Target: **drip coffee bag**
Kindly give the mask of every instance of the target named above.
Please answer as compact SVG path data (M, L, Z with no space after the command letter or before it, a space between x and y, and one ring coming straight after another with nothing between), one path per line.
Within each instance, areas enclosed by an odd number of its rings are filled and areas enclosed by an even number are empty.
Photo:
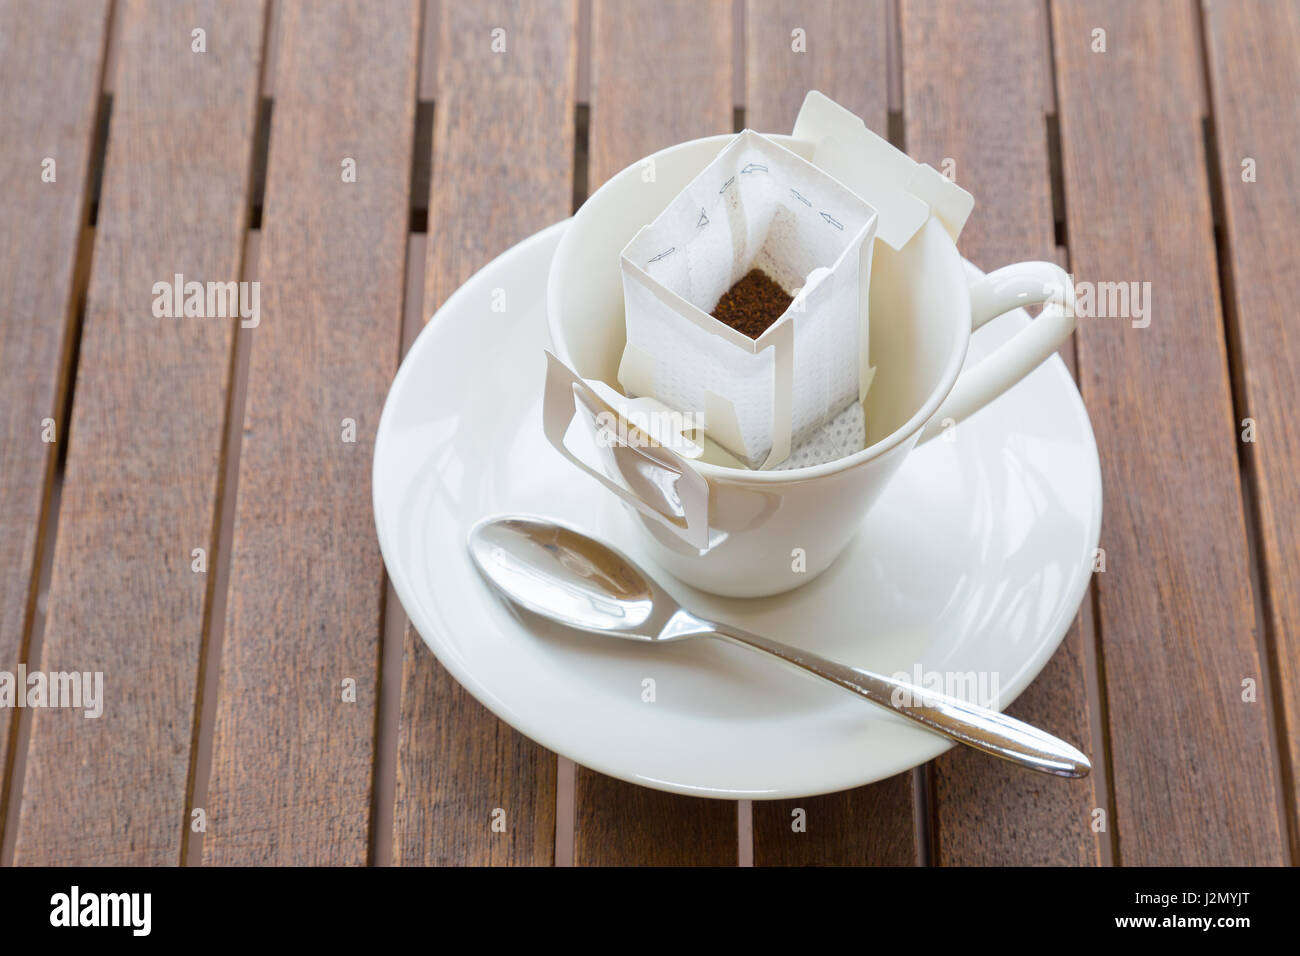
M870 382L868 302L872 247L877 225L876 209L813 163L761 134L745 129L650 223L638 232L621 254L627 338L618 378L628 396L645 396L702 419L706 435L748 468L775 468L794 456L801 465L862 448L862 402Z

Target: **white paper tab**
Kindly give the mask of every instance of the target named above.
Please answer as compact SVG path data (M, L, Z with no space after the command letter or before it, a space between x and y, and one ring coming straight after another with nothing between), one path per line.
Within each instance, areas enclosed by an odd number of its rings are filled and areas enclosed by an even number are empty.
M814 144L812 162L859 195L878 211L877 237L896 250L901 249L933 213L955 242L975 204L972 195L927 165L918 163L866 127L862 119L816 90L808 92L794 125L793 137Z

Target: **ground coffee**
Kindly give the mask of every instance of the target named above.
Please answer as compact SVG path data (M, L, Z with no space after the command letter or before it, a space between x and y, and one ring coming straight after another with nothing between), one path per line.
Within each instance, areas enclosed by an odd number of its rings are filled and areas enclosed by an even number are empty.
M720 321L752 339L756 339L782 315L792 302L792 296L788 294L770 277L760 269L751 269L720 298L711 315Z

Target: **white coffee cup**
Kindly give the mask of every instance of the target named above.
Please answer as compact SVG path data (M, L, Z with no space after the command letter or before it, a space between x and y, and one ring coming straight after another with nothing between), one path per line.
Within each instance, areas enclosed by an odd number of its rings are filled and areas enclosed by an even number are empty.
M757 471L686 460L668 450L619 447L604 452L605 472L594 467L567 447L556 416L547 414L547 434L553 445L631 507L641 519L651 556L670 573L700 589L729 596L750 597L780 593L808 582L834 562L911 449L980 409L1028 374L1062 345L1074 328L1074 290L1064 270L1049 262L1025 262L1000 268L971 285L954 241L933 217L898 251L876 241L870 289L871 363L876 369L866 400L867 446L857 454L819 465L781 471ZM548 278L547 310L550 333L558 358L581 377L615 384L625 338L619 252L733 138L724 135L678 144L624 169L593 194L574 216L556 250ZM1007 310L1047 302L1039 317L975 366L961 372L972 332ZM806 556L806 569L794 571L791 556L796 547ZM551 377L548 401L571 383ZM788 136L771 137L796 150L802 144Z

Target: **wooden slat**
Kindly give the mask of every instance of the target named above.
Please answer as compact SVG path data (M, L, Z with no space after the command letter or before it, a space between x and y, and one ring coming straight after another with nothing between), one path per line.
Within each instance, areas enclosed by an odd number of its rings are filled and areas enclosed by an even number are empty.
M204 861L215 864L363 864L367 862L383 596L382 563L372 531L369 485L374 433L400 349L420 12L418 0L372 6L351 2L283 1L260 265L263 317L253 336L232 551L227 624L223 643ZM355 440L344 441L344 420L355 422ZM346 159L355 162L355 182L344 181ZM354 700L347 700L346 681L353 681Z
M910 866L918 864L919 852L916 835L915 810L918 797L912 772L906 772L868 786L827 795L791 800L754 802L753 809L753 849L755 866ZM799 831L794 830L795 810L801 810Z
M1300 334L1293 317L1295 267L1300 258L1300 125L1296 121L1296 105L1300 100L1300 2L1221 3L1205 3L1210 85L1222 184L1232 304L1241 364L1245 370L1243 415L1257 420L1257 441L1245 446L1258 506L1268 597L1269 628L1276 665L1275 695L1281 704L1291 776L1287 799L1292 817L1292 859L1300 859L1300 827L1294 822L1300 789L1295 770L1300 764L1300 537L1296 533L1296 516L1300 514L1300 431L1293 408L1300 393ZM1244 179L1243 161L1250 159L1255 165L1253 182Z
M1135 4L1115 1L1054 3L1053 27L1071 258L1077 281L1151 282L1150 326L1135 329L1130 318L1080 317L1078 340L1081 383L1100 447L1107 504L1101 543L1107 554L1107 572L1096 579L1111 753L1119 861L1124 864L1269 864L1285 860L1267 704L1242 702L1242 680L1261 676L1244 522L1211 218L1211 202L1202 129L1200 47L1194 6L1181 0ZM1105 29L1106 52L1093 52L1095 29Z
M630 784L577 766L575 784L574 861L577 866L736 866L738 859L737 807L736 802L679 796Z
M589 183L592 191L626 166L666 146L702 136L732 131L732 7L726 0L703 3L678 0L645 4L594 1L592 13L592 43ZM575 776L575 819L574 862L579 865L686 864L735 865L738 859L736 803L687 797L642 788L578 767Z
M826 0L806 4L789 0L750 0L746 8L746 125L764 132L789 133L806 92L815 88L855 112L879 135L888 135L887 14L884 0L865 3ZM916 808L913 775L909 772L868 787L825 796L783 801L756 801L752 809L754 865L910 865L918 861L914 820ZM794 52L792 30L801 29L806 52ZM793 813L802 809L806 830L792 830Z
M951 159L956 181L976 197L975 209L961 236L962 254L986 270L1028 259L1054 260L1056 254L1044 93L1051 80L1051 53L1047 46L1046 9L1041 0L996 0L972 17L968 8L951 0L904 0L901 10L905 133L909 155L940 170ZM1092 828L1099 775L1071 782L1037 777L964 748L956 748L931 764L934 863L940 865L1095 865L1100 862L1098 835ZM1083 640L1094 638L1076 619L1058 653L1008 713L1062 736L1092 755L1100 773L1104 768L1104 753L1091 740Z
M426 321L451 292L500 252L571 212L575 96L576 0L549 0L543 3L443 3L440 24L424 317ZM413 630L408 627L403 677L394 825L394 861L403 864L550 864L554 861L556 758L490 714L447 674ZM506 833L491 832L491 816L495 808L505 809ZM492 30L504 28L507 53L492 53Z
M763 133L790 133L803 100L809 90L819 90L862 118L870 129L885 137L888 133L887 0L747 0L745 14L746 125ZM794 52L796 29L801 30L804 52Z
M104 673L104 716L94 720L68 710L35 710L15 856L17 863L176 864L180 857L195 710L195 692L211 575L191 571L191 549L204 548L212 565L234 319L155 318L153 284L182 273L189 282L239 279L264 15L262 3L139 1L119 4L122 45L86 313L40 667ZM207 53L191 52L191 29L207 25Z
M727 0L669 0L647 4L593 0L589 185L591 192L620 170L658 150L687 140L733 131L732 76L732 8Z
M1051 73L1050 51L1047 47L1046 10L1041 0L992 0L975 16L958 0L902 0L901 15L904 80L904 114L907 151L913 158L942 170L946 159L954 160L955 180L975 196L975 208L959 239L962 254L985 271L1024 259L1054 259L1055 244L1044 91Z
M40 563L40 533L61 434L51 443L42 440L42 422L47 419L62 427L79 247L90 180L90 161L108 20L107 0L58 5L7 0L0 2L0 180L7 185L0 194L0 426L0 634L0 671L16 672L33 616L36 573ZM0 774L7 765L14 709L0 709ZM54 182L42 181L44 159L54 160ZM53 72L48 65L57 59L65 66Z

